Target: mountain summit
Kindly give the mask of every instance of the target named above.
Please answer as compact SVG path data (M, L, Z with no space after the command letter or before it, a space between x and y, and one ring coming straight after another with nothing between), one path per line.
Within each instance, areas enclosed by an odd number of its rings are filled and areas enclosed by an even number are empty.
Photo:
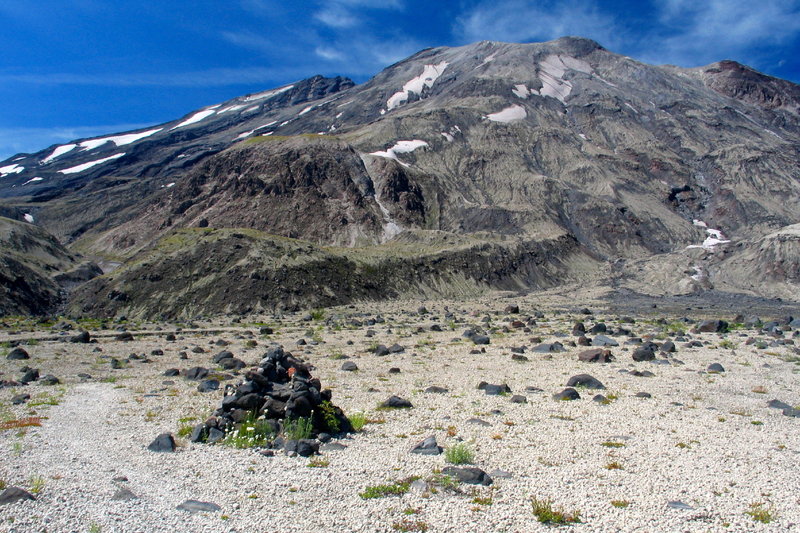
M75 313L173 315L326 305L361 299L433 294L467 295L491 289L530 290L574 281L655 294L677 294L718 289L767 296L795 296L800 275L800 243L795 225L800 221L800 87L728 60L694 69L649 65L612 53L590 39L567 37L550 42L527 44L481 42L462 47L427 49L391 66L361 86L345 78L313 78L197 110L173 122L112 136L79 140L0 162L0 213L51 232L65 247L99 263L108 273L82 285L70 296L69 307Z

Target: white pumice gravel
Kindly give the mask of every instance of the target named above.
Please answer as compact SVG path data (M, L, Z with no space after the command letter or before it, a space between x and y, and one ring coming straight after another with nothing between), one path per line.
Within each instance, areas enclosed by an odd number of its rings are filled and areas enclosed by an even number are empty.
M462 302L424 302L430 314L417 315L417 304L372 304L325 311L326 318L346 314L362 321L380 314L386 322L355 328L345 319L338 328L294 314L281 320L263 319L277 329L274 335L260 336L258 325L218 320L197 325L217 330L212 333L181 330L176 341L165 341L175 325L136 324L132 343L113 340L114 331L92 331L96 344L71 344L64 338L23 345L32 359L14 362L0 357L0 380L15 379L25 364L61 378L63 385L0 388L0 422L38 415L42 426L0 430L0 479L10 486L40 489L36 500L0 506L0 532L227 532L420 531L531 532L552 530L533 516L531 498L547 499L567 511L579 511L581 520L570 531L800 531L800 421L766 405L774 397L796 407L800 402L800 367L792 344L761 349L744 344L747 336L774 340L754 330L688 335L705 346L691 349L676 341L678 366L631 361L632 345L611 348L617 362L602 365L577 361L580 346L549 355L530 352L532 336L567 344L574 321L630 328L639 336L659 333L657 309L637 317L637 324L623 324L599 310L593 319L575 312L555 312L533 297ZM223 392L197 393L197 382L162 375L167 368L209 367L213 356L225 348L250 365L258 362L268 343L277 342L316 367L312 372L346 413L363 412L373 421L361 432L340 440L345 450L322 452L328 466L309 468L310 459L190 442L176 435L180 426L204 420L219 405ZM427 479L446 466L445 457L409 454L410 448L432 434L443 448L465 441L475 452L475 465L488 473L500 468L511 474L488 487L460 486L462 494L439 490L371 499L358 496L367 487L419 476ZM579 389L580 401L554 401L551 395L564 389L570 375L588 373L605 383L607 390ZM528 397L525 404L512 403L509 396L488 396L476 388L480 381L509 385L513 392ZM180 447L173 453L151 453L146 446L163 431L175 434ZM469 326L496 327L487 346L476 346L460 336ZM13 334L0 330L0 341L52 337L52 329L34 329ZM176 508L187 499L215 503L221 511L191 513ZM378 410L376 406L393 394L412 401L412 410ZM502 327L536 310L546 315L528 330ZM404 345L406 352L378 357L366 350L371 343ZM132 361L123 369L111 371L109 356L125 360L131 353L147 355L151 363ZM747 512L760 502L775 518L766 524L755 521ZM511 361L511 347L526 345L528 362ZM27 405L11 405L11 397L24 392L33 396ZM591 400L597 393L618 396L606 406ZM340 370L345 355L360 368L355 373ZM118 501L111 498L123 487L138 498ZM704 371L714 361L724 365L726 372L712 375ZM444 395L421 392L432 384L450 389ZM619 370L653 371L655 377L636 377ZM520 315L502 313L508 303L519 303ZM466 422L473 417L489 422L488 428ZM691 509L668 508L670 501L682 502ZM444 318L446 304L458 323ZM224 347L212 344L220 338L231 343ZM435 322L443 327L441 333L429 329ZM611 501L628 502L627 507L614 507ZM92 375L92 380L80 380L81 371ZM651 398L634 397L640 391L651 393ZM526 392L528 386L541 388L544 392Z

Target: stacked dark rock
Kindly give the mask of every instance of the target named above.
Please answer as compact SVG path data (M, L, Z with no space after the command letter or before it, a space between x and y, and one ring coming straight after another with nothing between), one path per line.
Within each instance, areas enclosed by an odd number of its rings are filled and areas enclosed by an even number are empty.
M281 432L285 421L306 418L311 420L311 438L323 433L334 435L352 432L353 428L342 410L330 402L333 393L327 389L323 390L319 379L312 377L308 366L278 345L271 345L258 366L247 371L243 381L236 386L228 386L220 406L210 418L195 428L193 441L202 442L210 441L209 435L219 436L236 429L253 414L270 422L277 434Z

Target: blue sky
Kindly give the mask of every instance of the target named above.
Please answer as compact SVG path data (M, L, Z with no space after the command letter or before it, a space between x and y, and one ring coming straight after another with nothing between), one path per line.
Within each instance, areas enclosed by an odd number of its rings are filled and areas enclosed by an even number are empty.
M650 63L670 63L688 67L704 65L722 59L734 59L769 74L800 82L800 0L614 0L459 0L434 2L417 0L166 0L162 2L136 0L3 0L0 9L0 160L20 151L28 152L76 138L120 131L175 119L193 109L317 74L349 76L360 83L392 63L426 47L461 45L480 40L522 42L547 41L567 34L593 38L609 49Z

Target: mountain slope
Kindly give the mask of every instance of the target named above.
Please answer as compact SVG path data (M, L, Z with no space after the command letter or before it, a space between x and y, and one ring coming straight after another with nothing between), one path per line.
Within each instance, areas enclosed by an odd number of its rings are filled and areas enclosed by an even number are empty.
M0 194L9 209L23 209L69 246L99 260L134 260L166 237L190 227L245 228L308 241L319 246L377 246L410 232L444 232L455 236L490 235L502 249L502 236L536 243L569 236L583 249L583 255L616 264L617 283L647 287L655 269L643 268L638 276L620 266L667 256L676 267L657 275L666 292L709 290L736 249L719 240L747 245L800 221L800 95L798 85L768 77L729 60L696 69L647 65L611 52L586 39L564 38L545 43L521 44L482 42L462 47L428 49L389 67L359 87L342 78L315 78L199 110L175 122L129 134L73 143L3 162ZM712 230L718 242L695 251ZM700 284L692 268L706 272Z

